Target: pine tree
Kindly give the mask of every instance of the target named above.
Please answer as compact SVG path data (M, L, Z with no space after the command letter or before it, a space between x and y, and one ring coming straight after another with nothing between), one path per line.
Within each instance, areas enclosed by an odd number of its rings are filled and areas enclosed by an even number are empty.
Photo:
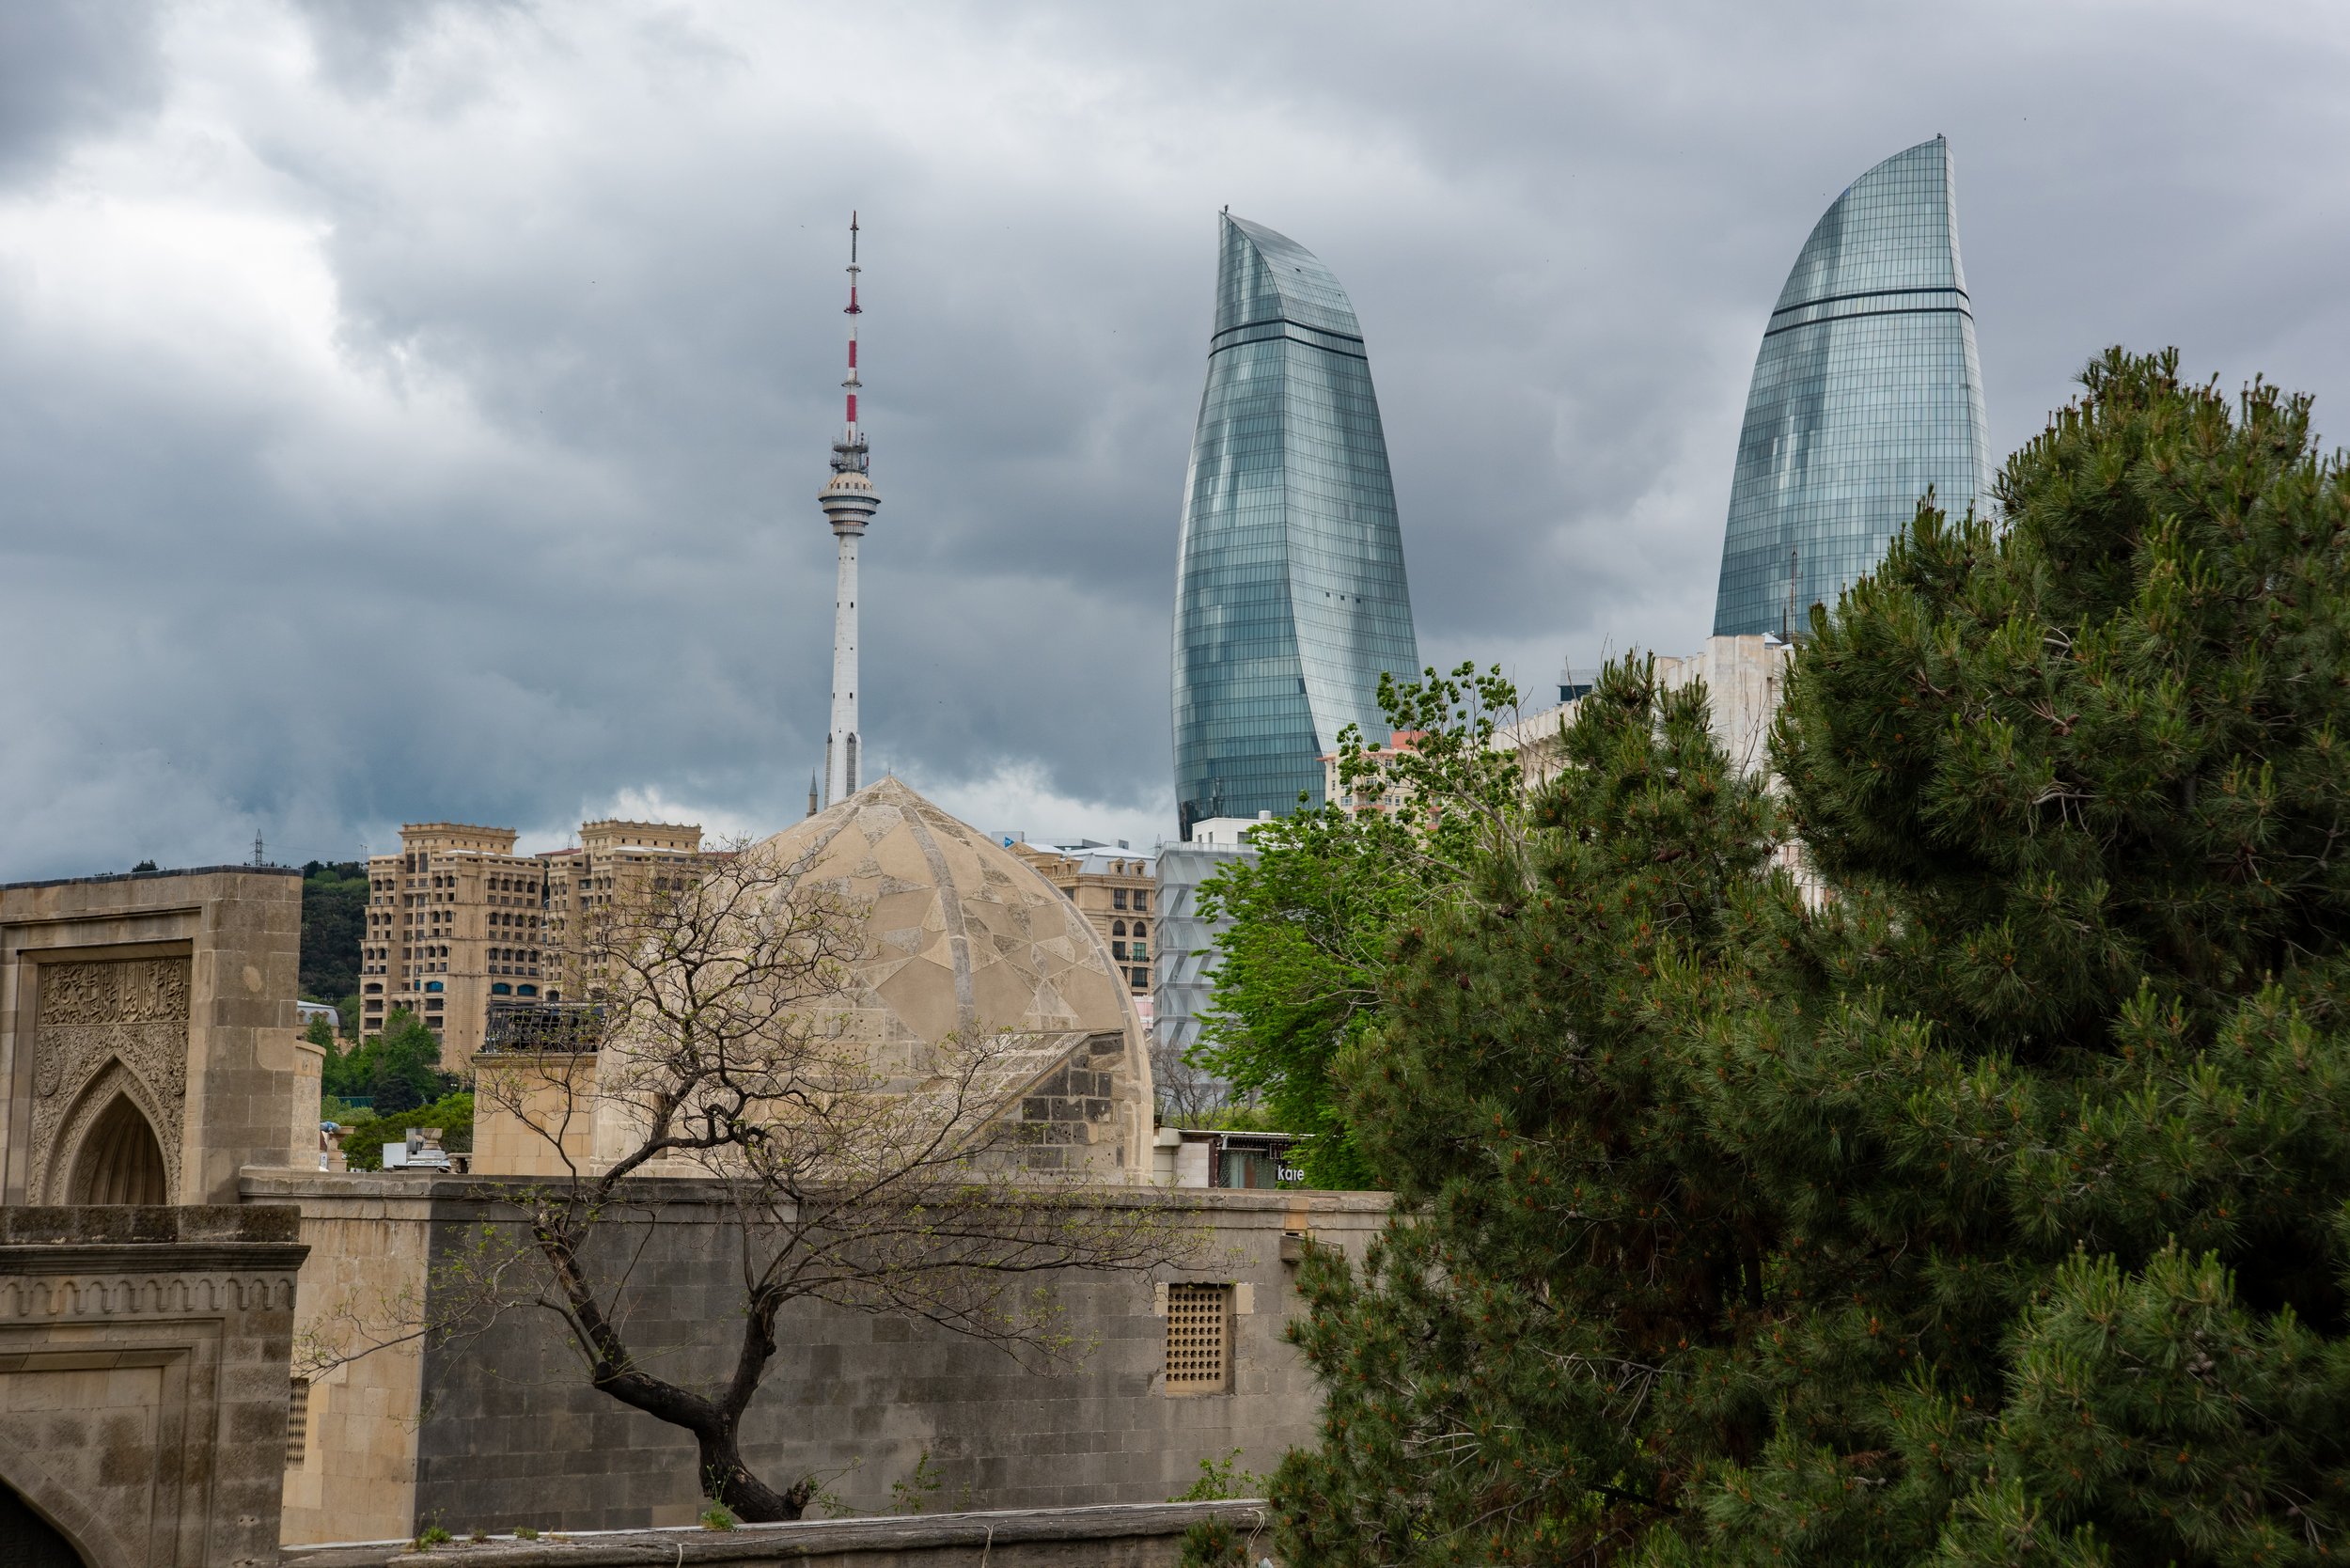
M1565 741L1572 766L1539 803L1529 851L1402 936L1378 1035L1340 1074L1365 1157L1397 1187L1400 1216L1361 1270L1317 1253L1300 1278L1312 1309L1298 1337L1326 1392L1322 1442L1285 1460L1272 1488L1283 1550L1293 1564L1528 1561L2232 1564L2332 1560L2350 1523L2350 473L2314 448L2307 404L2257 384L2237 401L2179 381L2175 354L2093 363L2081 399L2005 467L1998 526L1924 507L1877 572L1812 620L1773 742L1779 799L1739 778L1706 732L1700 694L1659 695L1642 666L1611 668ZM1802 844L1810 886L1773 868L1782 832Z

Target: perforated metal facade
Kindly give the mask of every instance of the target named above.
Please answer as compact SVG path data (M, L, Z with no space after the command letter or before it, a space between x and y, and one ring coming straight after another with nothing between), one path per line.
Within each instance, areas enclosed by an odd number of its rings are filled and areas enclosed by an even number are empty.
M1383 670L1408 678L1418 669L1395 500L1380 416L1361 332L1344 290L1318 259L1282 235L1227 214L1222 222L1216 319L1183 508L1174 631L1174 743L1181 832L1203 818L1289 814L1303 795L1319 802L1324 787L1321 759L1349 722L1383 733L1375 689Z
M1991 470L1974 324L1960 256L1948 145L1940 136L1888 158L1858 178L1824 213L1797 258L1762 337L1740 438L1718 589L1715 635L1801 635L1813 602L1834 606L1840 590L1878 563L1889 538L1908 524L1928 488L1953 516L1988 496Z

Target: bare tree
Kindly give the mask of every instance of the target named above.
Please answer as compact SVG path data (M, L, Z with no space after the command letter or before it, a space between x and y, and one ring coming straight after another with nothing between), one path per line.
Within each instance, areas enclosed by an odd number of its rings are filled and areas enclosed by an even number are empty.
M1212 1125L1214 1116L1236 1105L1231 1086L1209 1070L1187 1059L1187 1052L1176 1043L1153 1034L1149 1048L1159 1119L1167 1125L1195 1127Z
M864 930L863 911L763 851L738 849L596 908L582 957L602 986L593 1054L540 1050L478 1058L477 1096L538 1139L547 1177L484 1192L522 1210L520 1258L473 1257L457 1265L478 1299L461 1305L476 1323L525 1299L558 1320L593 1388L693 1434L705 1491L748 1521L798 1518L815 1489L809 1477L761 1480L743 1461L741 1423L776 1357L782 1309L806 1297L861 1311L909 1315L1034 1359L1071 1353L1045 1276L1068 1269L1138 1271L1184 1257L1197 1247L1146 1190L1109 1194L1032 1168L1042 1153L1016 1115L1017 1094L1068 1047L1002 1031L917 1044L864 1042L843 1027L842 1001ZM635 1342L637 1277L666 1178L685 1177L724 1214L744 1292L739 1330L728 1351L689 1373L663 1374L680 1349Z

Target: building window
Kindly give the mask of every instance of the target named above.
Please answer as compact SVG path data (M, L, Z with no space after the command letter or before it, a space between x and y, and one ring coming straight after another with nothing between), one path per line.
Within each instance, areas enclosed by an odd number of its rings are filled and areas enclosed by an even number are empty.
M1230 1388L1232 1287L1223 1283L1171 1282L1167 1287L1165 1387L1167 1394L1179 1396L1227 1392Z
M507 996L512 994L512 987L505 981L498 981L492 984L490 988L491 994L494 996Z
M1148 911L1150 895L1147 889L1136 889L1133 894L1132 908L1136 911Z
M1133 923L1131 929L1131 934L1137 938L1145 937L1148 933L1146 922L1138 920Z
M1124 936L1127 931L1126 923L1122 920L1113 920L1110 933L1114 936Z
M438 993L444 990L444 982L437 980L431 980L426 982L424 989L430 993Z
M1138 968L1132 971L1130 981L1131 989L1139 994L1147 994L1150 990L1149 970Z
M300 1467L306 1459L310 1388L309 1379L293 1378L290 1385L286 1440L286 1466L290 1468Z
M1112 888L1112 908L1124 911L1128 905L1128 892L1126 888Z

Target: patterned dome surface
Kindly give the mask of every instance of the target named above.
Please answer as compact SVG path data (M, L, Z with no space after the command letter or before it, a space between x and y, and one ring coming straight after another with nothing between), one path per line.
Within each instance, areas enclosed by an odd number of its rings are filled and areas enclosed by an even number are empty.
M1119 968L1087 917L1025 861L891 777L878 782L757 846L784 866L805 863L804 876L833 886L869 912L856 987L845 1006L838 1009L857 1034L875 1043L932 1043L956 1030L1118 1034L1139 1063L1140 1031Z

